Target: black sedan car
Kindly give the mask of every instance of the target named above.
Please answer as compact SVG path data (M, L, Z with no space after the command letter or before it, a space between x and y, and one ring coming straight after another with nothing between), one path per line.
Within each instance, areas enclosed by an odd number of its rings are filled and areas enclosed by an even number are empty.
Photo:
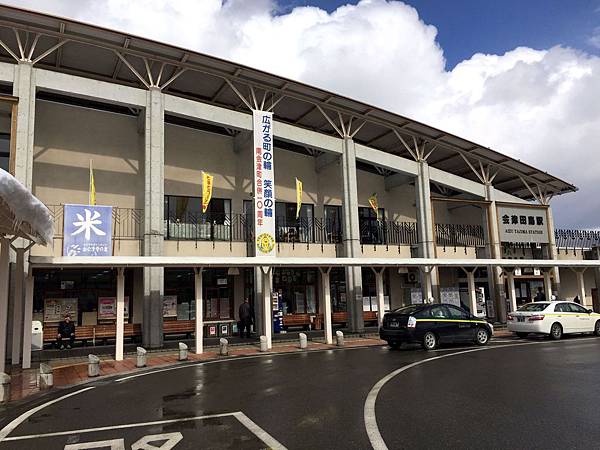
M449 304L415 304L397 309L384 315L382 326L379 333L382 340L387 341L391 348L397 348L403 343L421 343L424 349L432 350L442 343L465 342L473 342L479 345L486 345L493 334L493 326L482 319L475 317L462 308Z

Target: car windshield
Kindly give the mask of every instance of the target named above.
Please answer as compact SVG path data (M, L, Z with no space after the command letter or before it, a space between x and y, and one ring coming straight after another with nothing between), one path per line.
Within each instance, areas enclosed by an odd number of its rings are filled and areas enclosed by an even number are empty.
M536 302L534 303L530 303L525 305L518 309L518 311L527 312L539 312L545 310L549 304L550 303L544 302Z
M411 305L403 307L402 307L395 310L392 312L396 313L409 315L414 313L416 311L422 307L422 305Z

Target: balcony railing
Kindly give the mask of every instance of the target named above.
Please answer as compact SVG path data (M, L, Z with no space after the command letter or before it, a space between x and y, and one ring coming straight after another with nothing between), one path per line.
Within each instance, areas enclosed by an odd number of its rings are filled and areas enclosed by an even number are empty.
M142 209L112 207L112 217L113 221L112 225L113 237L114 240L142 240L144 233L144 215ZM47 205L53 219L54 225L54 236L58 238L62 238L64 234L64 205Z
M445 247L483 247L485 244L483 227L480 225L454 224L435 224L436 238L437 245Z
M594 230L561 229L555 229L555 235L556 245L558 248L577 249L589 249L600 246L600 231Z
M361 244L380 245L412 245L417 244L417 226L416 222L400 222L380 220L365 220L360 223L360 234Z
M281 216L276 218L276 241L283 243L330 244L342 243L342 229L339 221L315 218L307 218L291 219Z

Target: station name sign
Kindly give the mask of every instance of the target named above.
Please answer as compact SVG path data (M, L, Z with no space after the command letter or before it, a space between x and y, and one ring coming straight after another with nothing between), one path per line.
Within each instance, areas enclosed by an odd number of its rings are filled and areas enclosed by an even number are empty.
M549 243L549 239L547 221L547 209L544 207L524 207L509 205L497 205L499 236L501 242L532 243Z

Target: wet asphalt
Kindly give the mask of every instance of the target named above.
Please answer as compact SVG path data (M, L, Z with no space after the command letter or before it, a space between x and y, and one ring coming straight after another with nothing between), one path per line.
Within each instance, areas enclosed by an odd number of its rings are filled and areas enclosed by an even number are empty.
M59 435L0 441L0 449L55 449L111 448L91 446L90 442L109 441L113 448L140 448L140 440L156 439L155 448L193 449L216 448L264 448L277 443L291 449L371 449L364 422L363 409L369 391L383 377L402 366L433 357L463 351L465 347L448 347L436 352L426 352L417 348L392 351L385 346L234 359L208 364L190 364L121 381L117 377L53 392L32 401L15 404L0 412L0 429L20 414L58 397L89 387L93 388L47 406L35 413L10 433L7 438L52 433ZM600 444L600 421L597 417L600 396L600 339L576 337L557 342L544 340L496 341L485 350L445 357L416 366L392 378L380 391L375 408L379 429L388 448L488 448L533 449L598 448Z

